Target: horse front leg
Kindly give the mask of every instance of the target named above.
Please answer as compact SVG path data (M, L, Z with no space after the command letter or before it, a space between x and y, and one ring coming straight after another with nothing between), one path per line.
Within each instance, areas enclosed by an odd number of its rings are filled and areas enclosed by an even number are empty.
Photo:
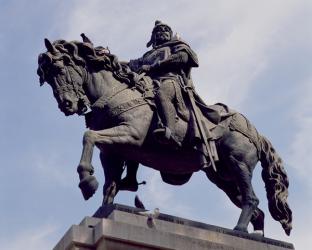
M102 152L108 148L113 145L115 146L128 144L129 145L138 145L140 142L139 138L140 138L138 131L135 129L126 125L122 125L112 128L98 131L90 130L86 131L83 138L83 147L81 159L79 164L77 170L79 174L80 182L79 186L85 199L89 199L95 192L98 187L98 183L93 175L94 170L91 164L94 146L96 145L100 147Z
M100 158L102 166L104 171L105 179L105 183L103 187L103 201L102 205L105 206L105 205L113 203L115 197L120 189L120 183L121 177L123 172L124 160L119 157L116 155L111 154L107 155L102 152L100 154Z
M97 189L99 184L95 177L93 176L94 170L94 169L91 163L92 161L93 152L95 140L90 131L86 131L83 137L83 148L81 157L80 162L77 168L77 173L78 171L80 181L79 186L83 195L84 199L87 200L91 197L93 196Z

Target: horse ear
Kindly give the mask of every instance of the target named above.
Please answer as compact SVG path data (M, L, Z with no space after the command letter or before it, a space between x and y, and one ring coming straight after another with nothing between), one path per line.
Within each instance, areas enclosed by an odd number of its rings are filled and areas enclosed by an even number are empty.
M56 48L54 47L50 41L46 38L44 40L46 48L47 48L48 52L53 53L51 54L56 54L57 52Z
M88 43L92 45L93 45L92 41L83 33L82 32L81 36L84 43Z

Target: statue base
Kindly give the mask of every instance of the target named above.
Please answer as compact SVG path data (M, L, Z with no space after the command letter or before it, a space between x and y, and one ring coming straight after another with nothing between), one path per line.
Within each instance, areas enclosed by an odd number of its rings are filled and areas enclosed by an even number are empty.
M54 250L153 250L166 250L170 249L183 250L187 250L191 249L196 250L219 249L228 250L279 250L294 249L293 244L267 238L260 236L248 234L181 218L164 214L160 214L157 219L152 219L140 214L143 210L123 205L114 204L104 207L100 207L93 217L85 217L79 225L74 225L67 231L63 237L55 247Z

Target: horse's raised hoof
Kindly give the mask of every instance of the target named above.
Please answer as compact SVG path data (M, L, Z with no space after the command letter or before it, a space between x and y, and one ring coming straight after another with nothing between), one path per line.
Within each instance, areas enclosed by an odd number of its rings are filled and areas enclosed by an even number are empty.
M234 226L236 227L232 230L246 233L248 233L248 231L246 227L236 226Z
M91 197L93 196L93 195L96 191L99 185L99 184L95 177L90 175L81 180L79 184L79 188L80 188L82 193L85 200L87 200Z

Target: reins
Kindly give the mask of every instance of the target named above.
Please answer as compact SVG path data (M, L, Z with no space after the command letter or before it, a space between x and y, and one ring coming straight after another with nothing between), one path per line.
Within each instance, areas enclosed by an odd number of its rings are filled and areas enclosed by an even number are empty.
M113 87L111 95L107 97L106 96L102 96L95 101L91 106L91 108L104 108L111 99L120 93L127 89L129 89L129 86L127 84L123 84L123 85Z
M72 68L77 72L82 79L81 92L80 90L77 83L74 81L70 71L67 67L68 66L64 66L66 72L67 80L69 84L66 84L57 88L57 90L60 94L61 93L68 91L73 90L78 99L78 103L80 101L82 101L84 105L88 110L88 106L90 106L90 102L88 98L84 93L83 89L83 85L88 81L86 81L87 77L87 73L85 69L84 68L85 74L84 74L75 68L78 66L73 66ZM82 111L77 114L81 115L85 113L85 110L80 110Z

